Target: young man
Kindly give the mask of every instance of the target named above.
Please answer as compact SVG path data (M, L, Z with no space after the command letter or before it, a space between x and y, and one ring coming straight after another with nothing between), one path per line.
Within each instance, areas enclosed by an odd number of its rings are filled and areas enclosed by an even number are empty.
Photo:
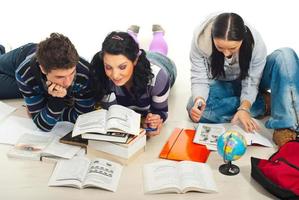
M11 64L19 64L14 74L20 91L24 98L28 111L36 125L41 129L45 131L50 131L58 121L67 121L74 122L80 114L93 110L94 102L89 79L89 63L80 58L74 46L68 38L61 34L56 33L52 33L49 38L41 42L37 45L33 44L28 44L20 48L19 51L14 53L15 58L18 62Z

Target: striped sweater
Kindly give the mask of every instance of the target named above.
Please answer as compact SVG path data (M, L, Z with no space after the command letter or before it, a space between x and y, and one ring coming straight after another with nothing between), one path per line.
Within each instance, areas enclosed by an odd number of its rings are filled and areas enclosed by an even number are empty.
M89 80L89 63L81 58L77 65L75 78L72 84L67 91L67 95L63 98L54 97L48 94L46 84L45 85L46 79L45 75L41 73L38 62L37 64L34 52L26 57L16 70L16 78L18 86L23 96L29 112L31 115L33 120L37 127L44 131L50 131L58 121L66 121L75 122L77 118L80 114L92 111L94 107L94 100Z
M154 76L151 82L147 88L147 93L144 93L139 99L135 99L129 92L125 87L120 87L115 85L111 82L112 87L111 90L112 92L109 94L104 96L101 102L102 106L106 109L111 105L116 104L122 105L130 108L141 114L144 118L149 111L154 114L158 114L164 121L167 119L168 113L168 99L170 88L170 82L168 73L163 69L156 65L151 65L152 71Z

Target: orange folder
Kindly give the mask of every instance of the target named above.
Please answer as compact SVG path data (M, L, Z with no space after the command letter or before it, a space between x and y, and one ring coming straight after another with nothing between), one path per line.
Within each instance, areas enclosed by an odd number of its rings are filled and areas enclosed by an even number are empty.
M206 162L207 159L210 153L210 152L206 147L205 145L201 145L199 144L193 143L193 139L195 134L195 130L175 128L165 145L160 153L159 157L161 158L180 161L181 160L187 160L199 162Z

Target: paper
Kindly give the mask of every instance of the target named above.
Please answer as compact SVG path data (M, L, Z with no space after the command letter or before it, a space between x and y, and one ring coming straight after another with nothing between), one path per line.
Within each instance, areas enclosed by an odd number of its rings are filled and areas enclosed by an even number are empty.
M10 114L16 110L17 109L13 107L6 104L1 101L0 102L0 121L6 118Z
M0 143L2 144L6 144L15 145L20 136L24 134L25 133L30 133L36 131L38 131L38 129L33 122L32 119L19 117L14 116L10 116L0 123Z
M56 135L60 137L63 136L72 130L73 126L73 124L69 122L58 122L51 132L44 132L37 128L32 119L13 116L9 116L4 120L0 123L0 144L6 144L15 145L22 134L26 133L37 134Z

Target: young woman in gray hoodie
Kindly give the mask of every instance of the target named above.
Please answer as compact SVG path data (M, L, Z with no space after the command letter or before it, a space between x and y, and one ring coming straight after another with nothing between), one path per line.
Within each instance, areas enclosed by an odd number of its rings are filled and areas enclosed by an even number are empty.
M241 17L234 13L224 13L210 17L195 30L190 53L191 67L191 84L192 96L189 101L187 107L188 113L191 119L196 122L218 123L239 121L244 127L245 131L252 131L258 129L258 126L251 117L257 117L269 114L271 109L271 115L269 119L266 123L267 128L275 129L273 136L274 142L280 146L290 140L295 139L297 130L299 132L299 83L296 79L296 74L299 74L299 64L298 57L292 49L288 48L278 49L267 57L266 47L260 34L252 27L245 23ZM271 89L271 94L272 104L270 105L270 96L265 92Z

